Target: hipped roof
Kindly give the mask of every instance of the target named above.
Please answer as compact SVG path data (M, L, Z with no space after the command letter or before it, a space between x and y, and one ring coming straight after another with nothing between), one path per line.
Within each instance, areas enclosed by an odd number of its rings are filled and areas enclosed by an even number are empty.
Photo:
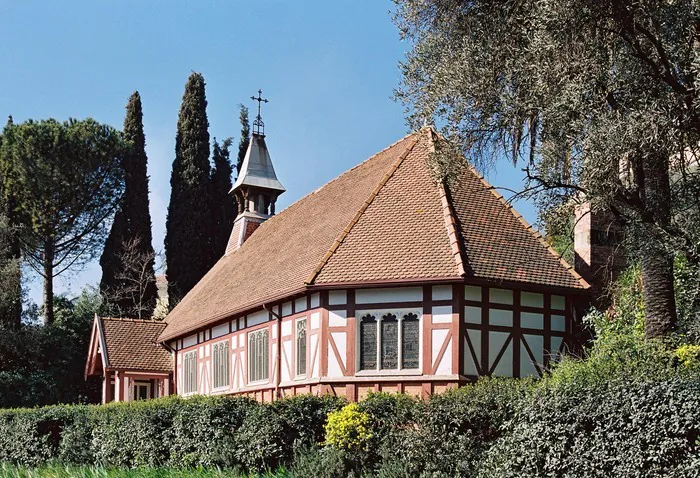
M98 330L102 344L104 361L107 368L125 370L157 372L171 372L173 367L171 354L156 341L167 325L163 321L110 318L96 318L98 325Z
M432 128L426 127L407 136L303 198L267 221L233 254L221 258L166 318L167 327L158 340L169 340L236 314L300 293L313 286L404 281L473 278L496 282L523 283L582 291L589 286L465 160L457 168L453 188L431 176L431 154L442 139Z

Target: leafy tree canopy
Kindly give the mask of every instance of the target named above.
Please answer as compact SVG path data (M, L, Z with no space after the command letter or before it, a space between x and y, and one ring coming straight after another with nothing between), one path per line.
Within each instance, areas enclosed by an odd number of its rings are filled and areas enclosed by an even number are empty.
M4 131L0 154L0 175L5 193L12 191L16 212L23 226L20 233L23 254L30 266L44 278L44 320L48 323L53 321L53 278L92 259L102 248L106 232L105 221L114 211L123 193L123 172L120 159L123 149L121 134L112 128L90 119L82 121L71 119L65 122L49 119L8 125Z

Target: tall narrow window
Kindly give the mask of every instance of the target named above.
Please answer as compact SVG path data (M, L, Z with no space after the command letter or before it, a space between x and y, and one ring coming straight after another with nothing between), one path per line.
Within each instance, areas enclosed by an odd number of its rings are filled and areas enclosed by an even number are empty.
M262 329L248 334L248 382L254 382L268 380L269 376L269 352L268 329Z
M224 388L230 386L229 367L229 343L227 341L214 344L213 349L213 361L212 365L213 383L213 388Z
M306 339L306 318L300 319L296 322L297 327L296 336L296 376L302 376L307 374L307 365L306 356L307 352Z
M375 317L369 314L362 317L360 324L360 370L376 370L377 366L377 323Z
M197 390L197 351L192 351L184 354L182 374L183 374L183 394L195 393Z
M412 369L419 368L419 321L417 315L413 313L409 313L403 316L402 325L402 369Z
M398 369L398 322L394 314L388 313L383 316L381 322L381 369Z

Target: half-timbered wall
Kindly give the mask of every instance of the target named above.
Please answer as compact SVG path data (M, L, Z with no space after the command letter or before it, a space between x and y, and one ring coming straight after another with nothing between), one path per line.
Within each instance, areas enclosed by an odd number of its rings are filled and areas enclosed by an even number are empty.
M567 347L572 330L571 307L569 299L562 295L514 290L493 287L465 286L464 291L464 334L463 374L471 378L482 375L522 377L541 374L542 370Z
M189 354L196 355L196 394L245 394L264 400L303 393L333 393L357 401L372 391L404 392L424 396L473 380L479 375L516 376L537 375L567 345L572 329L571 302L563 295L466 284L449 284L322 291L285 302L215 326L171 343L176 352L176 384L178 393L185 394L183 368ZM363 316L376 321L369 330L376 332L376 366L368 367L372 360L361 363L362 338L361 327ZM250 354L259 350L267 343L266 378L252 381L251 369L257 378L261 378L260 363L252 370ZM228 385L213 387L214 376L221 383L222 365L213 358L214 353L221 357L223 343L228 344ZM411 353L416 344L418 348L418 363L402 361L403 355ZM397 326L401 332L389 343L383 343L383 331L395 332ZM417 320L418 331L414 322L404 329L402 320ZM388 361L382 354L397 354ZM413 341L403 347L407 336ZM382 326L384 319L395 323ZM259 341L251 345L252 336Z

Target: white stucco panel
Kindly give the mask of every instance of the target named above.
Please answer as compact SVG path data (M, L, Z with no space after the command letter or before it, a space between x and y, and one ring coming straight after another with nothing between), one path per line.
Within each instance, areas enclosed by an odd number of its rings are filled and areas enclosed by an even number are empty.
M356 290L356 301L358 304L381 303L410 302L413 301L422 301L423 297L422 288L418 287L407 287L403 288L364 289Z
M318 329L320 326L320 312L316 312L311 314L310 319L311 325L311 329Z
M432 323L436 324L441 323L452 323L452 306L440 306L438 307L432 307Z
M345 327L347 324L347 312L344 310L340 311L329 311L329 326L334 327Z

